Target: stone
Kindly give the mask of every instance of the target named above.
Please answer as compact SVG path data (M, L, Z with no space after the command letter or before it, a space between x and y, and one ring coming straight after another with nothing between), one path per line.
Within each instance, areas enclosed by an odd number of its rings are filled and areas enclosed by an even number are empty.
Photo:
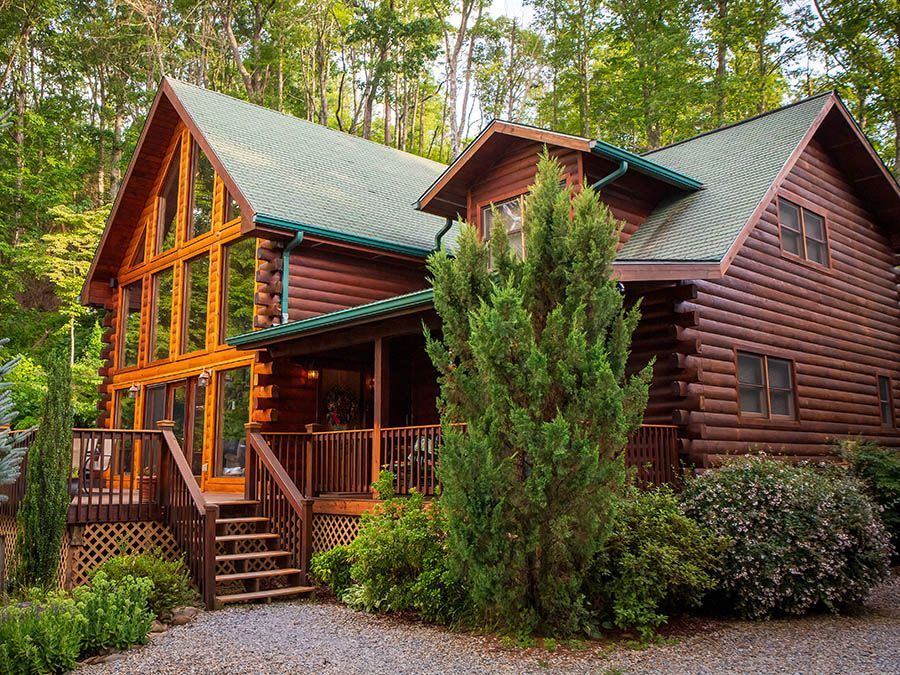
M167 626L161 622L157 620L155 620L152 625L150 630L150 634L161 633L167 630Z
M174 609L170 623L176 626L184 625L191 622L200 612L198 608L190 606L182 606Z

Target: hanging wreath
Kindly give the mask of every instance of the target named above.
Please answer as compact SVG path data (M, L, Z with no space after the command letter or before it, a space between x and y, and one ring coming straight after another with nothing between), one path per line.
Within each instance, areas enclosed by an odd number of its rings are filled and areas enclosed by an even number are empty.
M347 425L355 422L358 414L358 401L356 396L348 389L341 387L334 387L327 392L325 396L325 401L327 417L330 423L334 425Z

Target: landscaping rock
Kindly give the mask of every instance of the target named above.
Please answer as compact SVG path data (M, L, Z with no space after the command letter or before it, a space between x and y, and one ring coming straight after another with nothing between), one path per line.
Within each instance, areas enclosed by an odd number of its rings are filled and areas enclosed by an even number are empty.
M170 624L174 626L180 626L191 622L200 612L199 608L189 606L174 608Z
M152 625L150 631L151 634L160 633L164 632L169 628L165 624L157 620L155 620Z

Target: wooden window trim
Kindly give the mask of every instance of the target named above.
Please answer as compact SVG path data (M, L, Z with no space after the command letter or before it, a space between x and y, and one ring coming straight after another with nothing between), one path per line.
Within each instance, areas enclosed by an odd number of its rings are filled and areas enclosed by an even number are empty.
M478 208L479 229L478 232L479 240L485 243L484 216L485 210L492 207L496 207L517 200L521 201L522 224L521 228L515 231L521 233L522 241L522 258L524 259L526 255L526 239L524 231L525 223L525 200L528 194L528 190L524 192L518 191L511 196L499 199L495 198L484 201ZM509 232L506 233L508 238Z
M799 425L800 419L795 360L787 356L771 353L765 353L752 348L736 347L733 350L733 360L735 371L735 384L736 400L738 408L738 420L742 423L749 423L762 426L771 426L794 427ZM740 391L741 386L738 357L741 353L757 357L762 359L764 389L766 397L767 414L741 410ZM769 358L787 362L790 370L791 386L790 392L793 410L793 415L781 415L772 413L771 396L773 388L769 382ZM776 391L789 391L782 388L775 388Z
M877 403L878 411L878 416L880 427L887 429L892 429L896 428L896 410L894 404L894 397L893 390L894 384L893 377L889 374L885 372L877 372L875 378ZM887 402L889 406L890 413L890 421L885 421L882 416L881 407L884 401L881 397L881 381L882 377L886 379L888 383L888 397Z
M185 134L183 129L179 129L174 135L167 152L161 181L154 196L153 218L155 234L152 245L152 258L159 258L170 254L178 249L181 243L180 228L183 213L181 196L185 180L190 181L190 177L185 177L183 161ZM160 207L169 177L176 162L178 167L178 183L176 187L175 232L175 237L172 247L162 250L164 222L163 224L164 211ZM186 142L190 142L189 136Z
M830 226L826 214L816 205L811 206L810 202L791 196L778 195L776 202L776 218L778 230L779 245L783 257L803 264L818 270L831 272L832 268L832 260L829 233ZM789 204L798 210L800 223L799 235L803 253L802 255L798 255L785 249L783 235L784 225L781 218L781 206L783 202ZM826 263L821 263L810 259L807 252L806 213L808 212L822 220L823 238L820 243L824 244Z
M150 275L150 290L151 294L150 301L150 329L147 342L147 365L163 364L172 360L173 348L173 337L176 333L175 329L176 317L174 310L174 294L176 278L174 265L161 268ZM157 288L159 276L170 270L172 274L173 296L173 305L171 310L170 323L169 353L166 357L155 358L157 319Z
M146 284L142 275L126 283L119 285L119 300L118 304L119 310L117 319L118 325L118 331L115 362L117 366L116 372L123 373L137 370L142 367L141 360L141 354L142 338L144 333L145 317L143 312ZM124 354L127 324L126 290L139 282L141 283L141 299L140 303L141 313L139 329L138 351L135 365L124 365Z
M505 192L496 194L491 197L480 200L474 203L475 217L477 220L477 230L480 240L483 234L483 226L482 217L483 209L491 204L500 204L518 197L524 198L529 194L528 190L524 190L520 187Z
M212 260L211 249L207 251L186 259L182 262L181 287L181 311L178 320L180 327L180 332L177 357L191 357L206 352L208 348L208 329L210 309L210 297L209 288L211 284ZM203 346L187 352L188 330L190 303L190 293L192 282L192 276L191 265L204 258L207 260L206 328L204 332L206 339Z

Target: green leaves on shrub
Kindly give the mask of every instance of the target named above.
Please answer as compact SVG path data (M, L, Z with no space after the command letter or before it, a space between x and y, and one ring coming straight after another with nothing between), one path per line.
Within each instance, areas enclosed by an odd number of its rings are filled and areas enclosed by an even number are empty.
M53 593L46 596L41 605L25 603L21 606L13 605L0 609L0 672L9 675L31 675L37 673L60 673L72 670L81 652L82 636L86 621L72 599L60 593Z
M197 601L197 594L192 588L189 572L182 561L169 561L162 556L158 550L144 553L130 554L120 554L99 565L93 573L92 578L101 573L112 581L118 581L126 577L145 578L152 582L152 589L149 596L149 607L156 617L162 619L170 617L174 607L192 604Z
M645 639L667 620L666 611L699 605L705 593L715 586L715 572L726 545L725 541L685 515L674 492L669 487L661 487L651 491L629 490L620 504L606 549L598 556L589 585L589 594L597 614L622 629L637 629Z
M780 614L800 615L820 606L834 611L863 602L874 585L887 576L890 549L886 532L875 508L856 479L762 458L744 458L715 471L709 471L688 483L684 496L685 513L732 541L718 578L720 592L737 613L748 618L765 618Z
M414 610L431 622L448 624L456 623L466 611L466 594L447 569L447 538L444 518L438 500L426 505L422 495L414 492L409 498L396 498L392 493L393 476L385 471L374 487L385 501L375 511L363 515L358 536L350 545L316 555L311 564L314 576L329 585L339 598L354 608L368 611L391 612Z
M882 509L881 517L891 537L895 556L900 556L900 449L880 447L876 443L860 441L845 441L838 445L838 454L850 463L852 473L864 482L869 495Z
M123 649L133 644L143 643L153 623L154 615L147 604L153 588L152 582L146 578L126 577L113 581L101 571L94 575L91 585L75 588L73 594L79 611L86 621L82 640L82 653L86 655L93 654L109 648Z

